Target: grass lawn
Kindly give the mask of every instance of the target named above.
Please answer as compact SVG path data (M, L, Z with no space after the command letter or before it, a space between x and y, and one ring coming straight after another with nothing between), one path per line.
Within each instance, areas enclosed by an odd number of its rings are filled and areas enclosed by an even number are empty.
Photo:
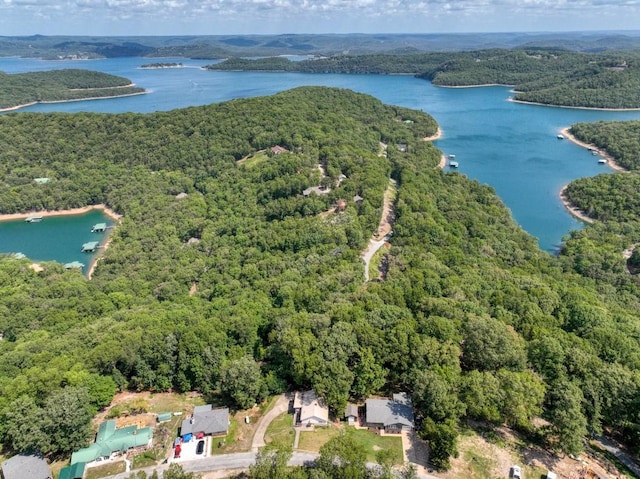
M156 465L157 463L156 454L158 453L152 450L150 451L146 451L140 454L134 455L132 463L132 469L143 468Z
M268 154L264 151L259 151L249 156L242 160L241 159L241 164L248 168L254 167L256 165L268 159Z
M403 464L403 455L402 440L401 436L381 436L369 430L349 428L346 433L350 434L363 446L367 453L367 461L375 463L377 450L388 450L392 452L393 464Z
M293 416L285 412L273 420L269 425L265 434L265 442L268 443L275 441L277 441L289 446L292 446L295 438L295 432L292 426L293 422Z
M277 396L266 401L262 404L253 408L236 412L231 418L229 430L228 434L224 437L212 439L212 454L223 454L243 452L251 450L252 441L260 419L276 402ZM247 417L249 418L249 423L245 422Z
M342 433L342 429L334 427L319 427L312 431L301 431L299 442L298 449L306 451L318 453L321 447L331 439L336 436Z
M86 469L85 479L97 479L125 472L126 466L124 461L116 462Z

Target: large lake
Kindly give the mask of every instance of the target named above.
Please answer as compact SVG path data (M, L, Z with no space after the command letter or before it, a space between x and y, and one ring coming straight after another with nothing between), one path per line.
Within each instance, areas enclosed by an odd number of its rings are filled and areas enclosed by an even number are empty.
M568 142L555 139L559 130L576 122L640 119L640 112L618 112L556 108L521 104L508 101L510 93L507 87L490 87L455 89L435 87L426 81L406 76L229 72L206 71L199 67L213 62L181 59L162 59L183 63L184 69L139 69L142 64L153 62L158 59L131 58L79 61L49 61L13 58L0 58L0 70L9 73L66 68L86 68L124 76L151 92L146 95L104 100L37 105L19 110L37 112L61 111L68 112L88 111L101 112L150 112L225 101L230 99L266 95L303 85L319 85L346 88L373 95L384 102L422 110L434 116L445 134L435 144L447 154L455 154L460 165L459 172L493 187L523 228L538 239L540 247L551 252L557 251L566 233L583 225L567 213L557 194L563 185L576 178L612 171L609 167L597 164L597 159L587 151ZM4 245L0 234L0 251L7 251Z

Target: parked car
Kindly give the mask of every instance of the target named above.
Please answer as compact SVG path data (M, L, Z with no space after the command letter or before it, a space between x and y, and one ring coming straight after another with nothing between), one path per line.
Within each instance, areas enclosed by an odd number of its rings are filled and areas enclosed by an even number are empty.
M196 450L196 454L200 455L201 454L204 452L205 441L204 440L200 440L197 444Z
M175 446L175 450L174 455L175 458L180 458L181 449L181 445L179 444Z
M522 479L522 475L520 466L514 465L511 468L510 473L510 477L513 479Z

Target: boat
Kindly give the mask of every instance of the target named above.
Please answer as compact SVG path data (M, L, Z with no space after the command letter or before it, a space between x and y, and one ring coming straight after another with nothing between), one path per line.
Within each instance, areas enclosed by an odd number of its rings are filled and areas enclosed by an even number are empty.
M565 139L565 136L561 134L558 134L557 137L558 140L562 140Z
M595 150L591 150L592 155L597 156L598 154L599 153Z
M598 164L606 164L607 162L607 160L603 158L601 158L598 160Z
M39 222L43 220L43 217L41 216L28 216L25 220L25 222L30 223L35 223Z
M448 157L450 159L455 159L456 157L456 155L454 154L449 154Z
M449 164L450 167L453 168L457 168L459 167L459 163L456 161L450 161Z

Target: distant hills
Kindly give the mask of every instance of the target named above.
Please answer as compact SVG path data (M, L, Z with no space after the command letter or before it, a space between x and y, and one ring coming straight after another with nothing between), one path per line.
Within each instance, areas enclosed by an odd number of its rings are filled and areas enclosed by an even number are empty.
M640 31L602 32L536 33L467 33L445 34L296 34L262 35L186 36L142 36L110 37L88 36L0 36L0 56L16 56L52 59L61 58L100 58L141 56L150 57L178 57L211 59L235 56L262 56L308 54L319 55L334 55L343 54L356 55L378 53L409 54L414 53L463 51L496 48L557 49L585 52L596 52L640 49Z

